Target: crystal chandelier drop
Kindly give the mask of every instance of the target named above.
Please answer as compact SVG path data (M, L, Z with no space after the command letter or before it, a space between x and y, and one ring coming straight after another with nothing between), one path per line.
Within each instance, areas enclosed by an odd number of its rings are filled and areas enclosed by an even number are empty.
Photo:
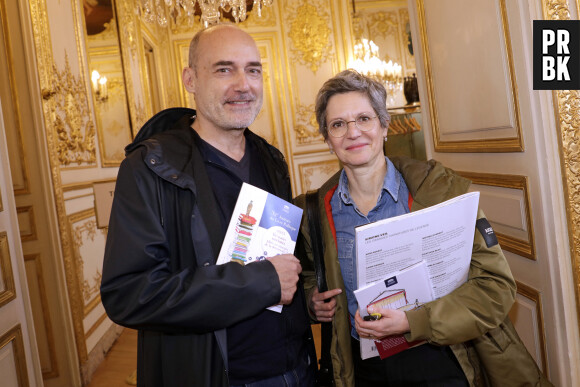
M350 66L359 72L376 80L384 84L390 98L393 98L394 94L402 90L403 81L402 72L402 66L391 61L387 62L380 59L378 46L371 40L361 39L354 47L354 60Z
M242 0L138 0L141 15L144 20L149 23L157 23L162 27L166 27L168 23L168 17L172 17L175 20L184 18L188 20L189 26L193 26L195 16L198 14L205 27L219 23L222 14L226 14L231 15L231 19L237 23L245 20L247 16L247 5L252 1ZM261 12L263 7L272 5L273 0L253 0L252 8L256 10L258 17L261 17Z

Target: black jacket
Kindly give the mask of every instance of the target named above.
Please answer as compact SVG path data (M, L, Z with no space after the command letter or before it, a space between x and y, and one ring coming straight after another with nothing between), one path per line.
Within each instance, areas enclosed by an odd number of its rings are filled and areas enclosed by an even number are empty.
M134 142L126 148L127 156L119 169L106 244L101 291L102 302L110 318L118 324L139 330L138 359L138 386L227 386L227 348L225 328L250 317L279 301L281 294L277 273L271 263L266 261L244 266L236 264L214 265L222 242L220 235L212 230L220 230L215 201L201 155L195 143L194 134L190 126L195 110L182 108L164 110L154 117L141 129ZM276 195L291 202L291 194L288 168L281 153L260 137L248 131L246 138L258 148Z

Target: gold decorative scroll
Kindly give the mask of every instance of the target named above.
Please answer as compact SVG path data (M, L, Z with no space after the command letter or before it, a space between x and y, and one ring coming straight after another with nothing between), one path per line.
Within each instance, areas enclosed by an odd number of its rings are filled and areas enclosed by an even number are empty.
M309 67L313 73L316 73L321 63L326 62L331 55L331 40L330 42L331 31L328 26L330 22L330 17L322 7L313 5L316 2L309 2L301 5L287 16L288 23L290 26L289 36L292 43L290 50L294 60Z
M53 120L52 124L57 135L57 152L58 160L61 166L92 164L96 164L95 130L88 102L85 85L81 78L74 76L71 72L67 54L65 60L65 68L61 71L57 69L56 64L52 64L55 82L52 89L54 93L52 97L54 104L52 114Z
M578 318L580 322L580 135L578 129L580 125L580 91L576 90L553 91L553 97L557 110L556 114L557 120L556 124L559 129L560 156L564 186L569 238L576 297L576 309ZM571 20L571 15L568 0L543 0L544 20Z
M298 142L302 145L317 142L323 139L322 138L318 131L318 124L316 120L314 105L304 106L297 102L296 101L297 118L297 122L294 128Z

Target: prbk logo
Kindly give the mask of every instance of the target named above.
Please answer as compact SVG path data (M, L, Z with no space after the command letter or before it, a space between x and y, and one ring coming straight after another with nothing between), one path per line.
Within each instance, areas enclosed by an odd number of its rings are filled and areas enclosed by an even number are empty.
M561 20L555 21L533 20L533 53L534 57L533 68L533 89L538 90L580 90L580 20Z

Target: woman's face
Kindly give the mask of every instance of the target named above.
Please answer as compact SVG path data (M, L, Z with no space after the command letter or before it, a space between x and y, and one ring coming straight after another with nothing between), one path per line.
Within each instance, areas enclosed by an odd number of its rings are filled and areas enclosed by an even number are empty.
M338 119L348 122L346 134L342 137L334 137L329 133L326 141L330 149L335 152L339 160L341 161L345 168L352 169L363 167L372 167L384 162L384 139L387 134L387 128L382 128L379 120L366 95L360 92L351 92L336 94L329 99L326 110L326 120L328 127L334 121ZM377 117L372 120L374 124L373 128L366 131L362 131L356 126L354 121L362 115L369 117Z

